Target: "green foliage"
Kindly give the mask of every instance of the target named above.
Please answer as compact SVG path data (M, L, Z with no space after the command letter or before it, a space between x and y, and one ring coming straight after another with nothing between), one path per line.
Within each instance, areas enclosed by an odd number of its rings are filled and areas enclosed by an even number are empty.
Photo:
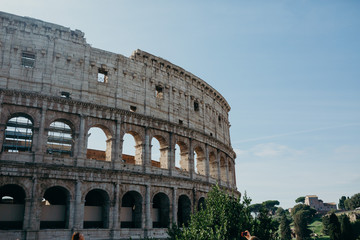
M229 195L220 189L219 186L214 186L212 190L209 192L208 197L205 201L206 205L206 208L199 211L192 215L188 226L181 231L175 226L168 230L170 239L187 240L217 240L236 239L240 239L241 231L248 230L252 231L253 220L248 207L251 201L244 193L243 202L242 202L237 198Z
M280 239L283 240L291 240L291 236L290 221L286 216L285 214L282 214L281 218L280 227Z
M256 215L258 214L262 206L262 204L258 203L254 204L253 204L249 206L249 208L250 212L254 213Z
M331 240L341 240L341 231L340 224L337 217L333 212L330 216L329 220L329 224L328 228L330 237Z
M338 208L342 210L345 210L345 203L346 197L344 196L342 196L339 200Z
M355 239L354 238L353 234L352 225L351 225L349 217L347 215L343 214L344 215L339 216L339 220L341 227L341 235L342 239L351 240Z
M329 235L329 231L330 217L327 215L326 215L322 217L323 228L323 232L325 235Z
M295 216L298 211L304 211L304 213L306 217L307 222L310 222L315 215L316 214L316 210L307 205L303 204L298 204L294 206L291 212L292 216Z
M303 195L302 197L298 197L295 201L297 203L304 203L305 202L305 198Z
M293 215L294 222L294 226L296 237L297 240L306 240L310 239L310 234L311 232L308 227L309 219L309 211L300 209L294 214Z
M263 240L268 240L277 239L277 230L279 226L279 223L270 216L269 217L269 213L268 209L264 206L260 209L259 214L255 220L254 225L254 232L256 232L256 236Z

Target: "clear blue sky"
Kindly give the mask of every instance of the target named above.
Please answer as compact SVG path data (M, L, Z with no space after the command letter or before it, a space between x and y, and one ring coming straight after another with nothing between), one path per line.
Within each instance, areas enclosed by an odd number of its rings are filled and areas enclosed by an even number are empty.
M279 200L283 208L293 207L296 197L314 193L326 202L337 202L342 195L350 196L360 191L360 1L308 0L218 1L206 0L192 1L142 0L123 1L107 0L99 1L1 0L1 11L36 18L83 31L88 42L94 47L129 56L136 49L141 49L166 59L203 79L220 92L227 100L232 108L230 113L232 145L237 154L236 165L237 185L242 194L245 190L255 203L273 199Z

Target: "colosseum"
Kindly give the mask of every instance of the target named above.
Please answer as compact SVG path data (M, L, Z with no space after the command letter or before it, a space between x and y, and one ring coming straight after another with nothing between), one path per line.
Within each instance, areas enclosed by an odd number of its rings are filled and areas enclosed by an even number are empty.
M229 115L230 106L221 94L203 80L166 60L137 49L130 57L95 48L86 42L83 32L35 19L0 12L1 33L0 38L0 168L0 239L70 239L74 231L81 231L87 240L92 239L165 238L168 225L175 223L186 226L190 214L198 210L212 186L217 183L226 190L238 194L235 178L235 153L231 147ZM89 148L90 131L95 128L104 134L103 150ZM127 139L132 139L133 156L122 152ZM154 141L158 143L159 149L152 148ZM153 158L155 150L159 152L159 158Z

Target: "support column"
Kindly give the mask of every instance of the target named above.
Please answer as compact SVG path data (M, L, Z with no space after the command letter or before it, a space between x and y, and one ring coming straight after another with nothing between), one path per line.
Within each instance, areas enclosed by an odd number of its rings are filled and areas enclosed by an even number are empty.
M173 214L172 222L176 224L177 224L177 210L178 212L177 205L177 187L173 187L172 205L172 216Z
M208 146L209 145L205 144L205 160L204 158L205 162L205 173L207 181L208 182L209 182L210 174L209 157L209 151Z
M151 207L151 203L150 194L151 188L149 183L147 186L146 184L145 202L145 234L144 232L145 237L147 237L149 233L149 232L152 228L152 224Z
M144 172L148 172L150 170L148 170L151 166L151 144L149 135L148 130L149 129L145 128L145 137L143 147L143 155L142 153L143 166Z
M167 155L168 159L167 160L169 172L169 176L172 176L175 169L175 148L173 142L173 134L171 133L169 133L169 139L168 144Z
M44 138L46 142L46 137L45 135L44 137L45 122L45 118L47 110L47 102L48 101L44 100L43 105L41 110L41 114L40 118L39 127L37 133L34 133L33 139L37 139L35 146L33 144L33 148L35 152L35 156L34 161L37 162L41 162L43 161L43 157L46 150L46 143L45 141L44 143Z
M190 179L193 179L194 177L195 170L194 161L194 152L192 144L192 140L190 137L189 141L188 154L189 167Z
M119 215L119 190L120 188L119 183L114 183L114 197L112 211L112 224L108 226L112 229L112 239L118 239L120 238L120 234Z
M229 187L230 186L229 175L229 159L227 156L226 161L226 172L227 186Z
M82 229L83 227L84 205L82 201L81 202L82 191L81 193L81 188L82 184L80 180L77 180L75 186L75 197L73 215L74 216L73 223L73 228L78 229Z
M0 104L0 117L1 115L0 122L0 147L1 148L2 148L3 144L4 137L6 126L6 124L5 119L1 119L7 116L2 115L2 104ZM3 94L1 94L0 97L0 103L4 102L3 101ZM4 124L1 124L1 122L4 122ZM0 156L1 154L2 151L1 151L0 152Z
M220 156L220 151L221 150L217 149L217 154L216 158L217 164L217 172L218 180L217 180L220 185L221 181L221 171Z
M85 117L81 113L80 118L79 135L78 139L75 139L75 147L74 151L76 158L76 166L84 166L85 158L86 160L87 143L85 143L85 140L87 141L87 137L85 138Z
M23 229L26 230L38 230L40 226L39 221L40 223L40 212L37 208L40 206L38 201L36 201L40 199L37 195L36 197L37 178L35 176L32 180L31 195L26 200L25 204L25 208L23 224Z
M118 170L121 168L122 150L121 128L121 119L118 115L116 123L116 129L114 145L112 147L112 158L111 156L112 164L112 168L116 170Z

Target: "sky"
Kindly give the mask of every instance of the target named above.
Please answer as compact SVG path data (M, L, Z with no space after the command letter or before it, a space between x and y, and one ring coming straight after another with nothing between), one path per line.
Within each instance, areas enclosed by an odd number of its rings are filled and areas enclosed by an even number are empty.
M360 191L360 1L354 0L340 1L336 0L226 0L222 1L208 0L191 1L145 0L118 1L112 0L95 1L91 0L62 1L44 0L0 0L0 10L22 16L27 16L83 31L88 42L93 47L128 56L137 48L170 61L204 80L223 95L231 107L230 115L232 147L237 154L236 163L236 176L238 191L245 193L256 203L268 200L278 200L282 208L291 208L298 197L315 194L325 202L337 202L341 196L351 196Z

